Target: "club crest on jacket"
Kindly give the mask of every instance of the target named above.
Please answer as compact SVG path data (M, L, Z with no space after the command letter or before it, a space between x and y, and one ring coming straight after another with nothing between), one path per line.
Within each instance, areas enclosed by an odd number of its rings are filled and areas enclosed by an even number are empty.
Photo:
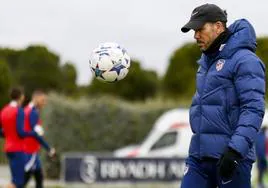
M223 59L219 59L216 64L216 70L219 71L222 69L225 63L225 60Z

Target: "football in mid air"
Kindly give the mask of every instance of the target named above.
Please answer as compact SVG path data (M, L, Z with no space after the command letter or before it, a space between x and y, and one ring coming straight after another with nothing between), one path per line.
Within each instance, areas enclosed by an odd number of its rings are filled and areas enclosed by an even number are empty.
M106 42L108 43L103 43L93 50L89 62L91 71L96 78L103 81L108 82L115 82L121 80L127 76L130 66L130 58L126 51L123 47L116 43Z

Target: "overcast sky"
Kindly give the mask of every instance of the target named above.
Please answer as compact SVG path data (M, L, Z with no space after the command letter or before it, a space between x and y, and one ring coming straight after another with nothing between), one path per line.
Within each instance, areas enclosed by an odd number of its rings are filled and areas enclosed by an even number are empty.
M0 9L0 45L5 47L18 48L23 48L31 44L44 44L51 50L60 55L62 63L68 61L73 62L77 69L78 73L78 84L87 84L91 77L91 73L88 67L88 60L90 52L100 43L110 41L117 42L126 48L132 58L135 58L141 61L143 67L156 70L161 75L164 73L167 67L169 57L173 51L187 41L193 41L193 31L186 34L180 33L180 27L188 21L191 11L197 6L206 3L214 3L227 10L228 14L229 24L235 20L241 18L245 18L249 19L255 28L258 36L268 35L268 21L266 20L267 14L268 0L256 0L252 1L238 0L205 1L201 0L91 0L17 0L0 0L1 4Z

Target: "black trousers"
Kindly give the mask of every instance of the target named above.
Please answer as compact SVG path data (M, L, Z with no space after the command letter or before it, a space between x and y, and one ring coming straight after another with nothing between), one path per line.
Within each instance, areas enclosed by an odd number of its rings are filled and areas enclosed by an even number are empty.
M36 188L43 188L43 174L42 169L38 169L34 171L25 172L25 176L24 178L25 180L24 183L25 188L27 184L30 180L33 175L35 179Z

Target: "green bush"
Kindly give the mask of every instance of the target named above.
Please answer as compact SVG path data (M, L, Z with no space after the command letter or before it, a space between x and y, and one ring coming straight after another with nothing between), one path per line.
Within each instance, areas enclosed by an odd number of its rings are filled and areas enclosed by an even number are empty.
M175 50L175 51L170 58L169 65L168 64L167 70L163 78L162 83L162 92L166 95L170 97L182 97L189 98L194 94L195 90L195 77L198 66L197 61L200 58L201 52L196 44L192 43L186 43L181 47Z
M78 101L73 101L58 95L51 95L49 98L49 104L43 112L43 120L46 130L46 137L50 144L54 146L59 153L69 152L106 151L112 151L120 147L130 144L137 143L143 140L148 133L156 119L165 111L176 106L176 104L166 105L150 105L134 104L128 103L117 99L104 97L87 99L81 99Z
M0 108L2 108L9 100L9 91L11 83L11 74L8 66L5 60L0 59L0 91L1 95L0 100Z

